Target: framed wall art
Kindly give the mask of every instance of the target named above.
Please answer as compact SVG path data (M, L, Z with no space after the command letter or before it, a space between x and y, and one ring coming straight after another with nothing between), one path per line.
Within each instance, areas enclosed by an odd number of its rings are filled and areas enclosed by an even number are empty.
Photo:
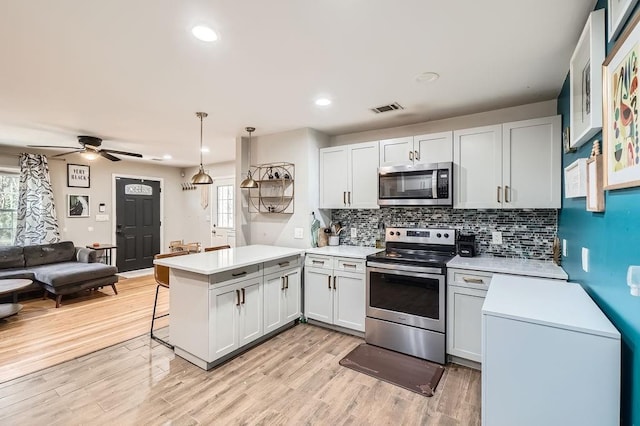
M585 143L602 128L602 112L600 107L602 99L602 87L601 82L602 74L601 65L604 59L605 50L604 29L604 9L599 9L590 14L570 61L570 126L571 130L570 148L576 148Z
M619 33L627 19L631 13L638 0L607 0L608 22L608 42L612 42Z
M609 190L636 186L640 186L640 145L638 132L640 124L640 120L638 116L638 98L640 42L640 14L636 14L616 43L603 65L603 111L604 115L603 138L604 188Z
M90 167L86 165L71 164L67 164L67 187L90 188Z
M89 195L67 195L67 217L90 217L89 204Z
M597 155L597 156L589 158L586 163L586 178L587 182L586 203L586 211L601 212L605 210L605 202L603 186L603 178L602 155Z

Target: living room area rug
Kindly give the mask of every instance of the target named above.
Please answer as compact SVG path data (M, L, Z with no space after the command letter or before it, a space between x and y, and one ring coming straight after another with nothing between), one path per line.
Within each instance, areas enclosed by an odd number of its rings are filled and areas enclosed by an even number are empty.
M438 364L368 344L362 343L353 350L339 362L340 365L406 389L427 397L433 396L435 390L445 370L443 366Z

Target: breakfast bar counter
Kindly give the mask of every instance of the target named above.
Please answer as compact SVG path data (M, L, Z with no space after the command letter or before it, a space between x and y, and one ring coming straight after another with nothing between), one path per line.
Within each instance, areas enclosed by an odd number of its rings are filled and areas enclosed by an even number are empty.
M301 314L301 271L304 249L262 245L254 245L154 260L155 264L170 267L170 339L176 354L204 369L208 369L267 339L293 325Z

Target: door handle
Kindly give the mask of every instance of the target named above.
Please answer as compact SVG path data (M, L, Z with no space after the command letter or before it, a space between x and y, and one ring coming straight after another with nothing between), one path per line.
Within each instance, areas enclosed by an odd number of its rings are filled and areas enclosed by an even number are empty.
M285 277L281 277L282 284L281 285L281 290L284 290L285 288Z
M290 288L288 286L288 276L289 275L285 276L285 289L286 289Z
M241 271L243 272L236 273L232 273L232 276L235 277L246 275L248 273L245 271Z
M351 193L349 190L348 195L348 204L351 205Z
M288 261L284 261L286 262L282 262L278 263L278 266L283 267L289 266L290 262Z
M504 199L507 204L509 201L508 196L509 186L505 186L504 191Z
M414 158L413 157L414 153L413 155L413 151L409 151L409 160L412 161L413 161Z
M336 276L333 276L333 289L336 290Z
M497 202L500 203L501 203L500 195L501 193L501 186L497 186Z
M414 151L414 156L415 160L419 161L420 159L419 153L416 149L416 151Z
M343 203L344 205L348 204L346 202L346 192L347 191L343 192Z
M331 290L331 277L332 276L328 275L328 289Z
M236 293L236 306L239 306L240 304L240 294L239 290L236 289L235 291Z
M474 278L463 277L463 281L467 283L482 284L484 283L482 279Z
M241 290L242 298L242 302L240 303L245 304L245 290L243 287Z

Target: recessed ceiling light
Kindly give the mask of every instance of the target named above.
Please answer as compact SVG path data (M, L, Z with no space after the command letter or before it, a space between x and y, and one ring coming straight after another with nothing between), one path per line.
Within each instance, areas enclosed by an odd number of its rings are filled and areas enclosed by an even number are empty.
M163 159L168 160L172 159L172 156L168 154L164 154L166 155L163 155Z
M326 98L320 98L316 100L315 103L318 106L327 106L331 104L332 103L330 99Z
M201 150L202 153L209 153L210 151L208 147L202 147Z
M195 26L192 30L192 34L198 39L202 41L208 42L212 42L217 40L218 38L217 34L210 28L206 26Z
M441 76L437 73L433 72L424 72L416 77L416 81L421 83L424 82L426 83L435 81Z

